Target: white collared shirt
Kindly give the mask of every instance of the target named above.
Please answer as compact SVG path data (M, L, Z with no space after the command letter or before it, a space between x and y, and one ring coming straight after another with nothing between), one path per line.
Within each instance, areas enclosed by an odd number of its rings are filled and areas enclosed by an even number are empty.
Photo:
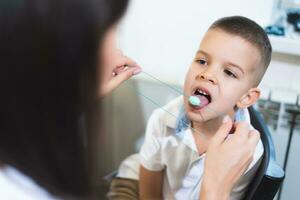
M139 156L132 156L123 162L119 170L118 177L137 179L139 164L151 171L158 171L165 170L163 188L164 199L198 199L200 194L200 187L204 168L205 154L199 156L195 142L190 128L188 127L176 133L178 121L174 116L180 116L180 110L183 104L183 98L179 97L174 100L165 106L163 110L159 109L155 110L151 116L147 124L145 140L140 152ZM230 200L240 199L246 190L247 186L250 182L259 166L261 157L263 153L263 146L260 140L256 148L253 160L243 177L238 182L233 189L230 196ZM244 116L239 116L250 123L250 118L247 109L246 109L241 112Z

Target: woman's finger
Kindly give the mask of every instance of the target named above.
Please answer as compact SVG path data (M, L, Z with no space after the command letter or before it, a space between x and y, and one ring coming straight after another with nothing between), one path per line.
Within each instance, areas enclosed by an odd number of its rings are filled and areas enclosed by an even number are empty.
M249 136L249 142L252 146L256 147L256 146L258 143L260 139L260 133L256 130L254 129L250 131Z
M213 143L218 144L222 143L225 140L229 133L231 129L233 124L232 125L232 121L231 118L227 115L226 115L223 120L223 122L221 126L219 128L215 135L213 136L212 141Z
M246 122L239 122L235 124L235 128L234 135L235 133L234 137L239 137L241 139L247 139L249 134L250 128L249 124Z
M123 82L127 80L133 76L139 74L142 70L142 69L137 67L133 67L131 68L130 68L120 71L116 75L110 82L110 86L111 88L109 89L115 89L117 87Z
M141 68L135 61L130 58L126 56L123 56L123 61L125 66L126 65L130 67L137 67Z

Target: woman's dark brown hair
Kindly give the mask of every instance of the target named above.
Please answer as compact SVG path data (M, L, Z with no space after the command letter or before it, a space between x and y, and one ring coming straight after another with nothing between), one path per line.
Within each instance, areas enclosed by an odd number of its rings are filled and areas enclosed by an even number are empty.
M5 165L10 165L27 175L49 192L57 196L74 199L91 198L91 192L94 186L95 175L94 171L95 155L91 142L96 136L89 126L96 122L95 116L97 92L99 70L97 54L103 37L107 30L120 19L127 7L127 0L1 0L0 5L0 133L0 162Z

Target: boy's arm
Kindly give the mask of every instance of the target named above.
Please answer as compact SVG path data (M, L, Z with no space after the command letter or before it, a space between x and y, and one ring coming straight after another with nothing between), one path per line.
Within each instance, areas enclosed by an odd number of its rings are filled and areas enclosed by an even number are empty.
M141 165L140 164L140 169L139 188L139 199L144 200L154 199L157 200L163 199L162 193L163 179L163 170L161 171L150 171L145 168Z
M163 175L165 166L162 162L161 141L162 140L157 138L163 138L165 133L163 130L160 114L161 116L161 111L154 111L150 117L147 125L144 144L142 146L139 154L140 156L140 160L139 183L139 195L140 199L151 200L158 200L163 199L162 190L163 192Z

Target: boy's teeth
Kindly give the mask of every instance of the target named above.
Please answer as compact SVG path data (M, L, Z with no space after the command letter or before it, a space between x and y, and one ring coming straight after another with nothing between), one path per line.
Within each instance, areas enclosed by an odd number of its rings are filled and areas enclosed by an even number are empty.
M200 94L207 95L209 95L207 93L201 90L197 90Z

